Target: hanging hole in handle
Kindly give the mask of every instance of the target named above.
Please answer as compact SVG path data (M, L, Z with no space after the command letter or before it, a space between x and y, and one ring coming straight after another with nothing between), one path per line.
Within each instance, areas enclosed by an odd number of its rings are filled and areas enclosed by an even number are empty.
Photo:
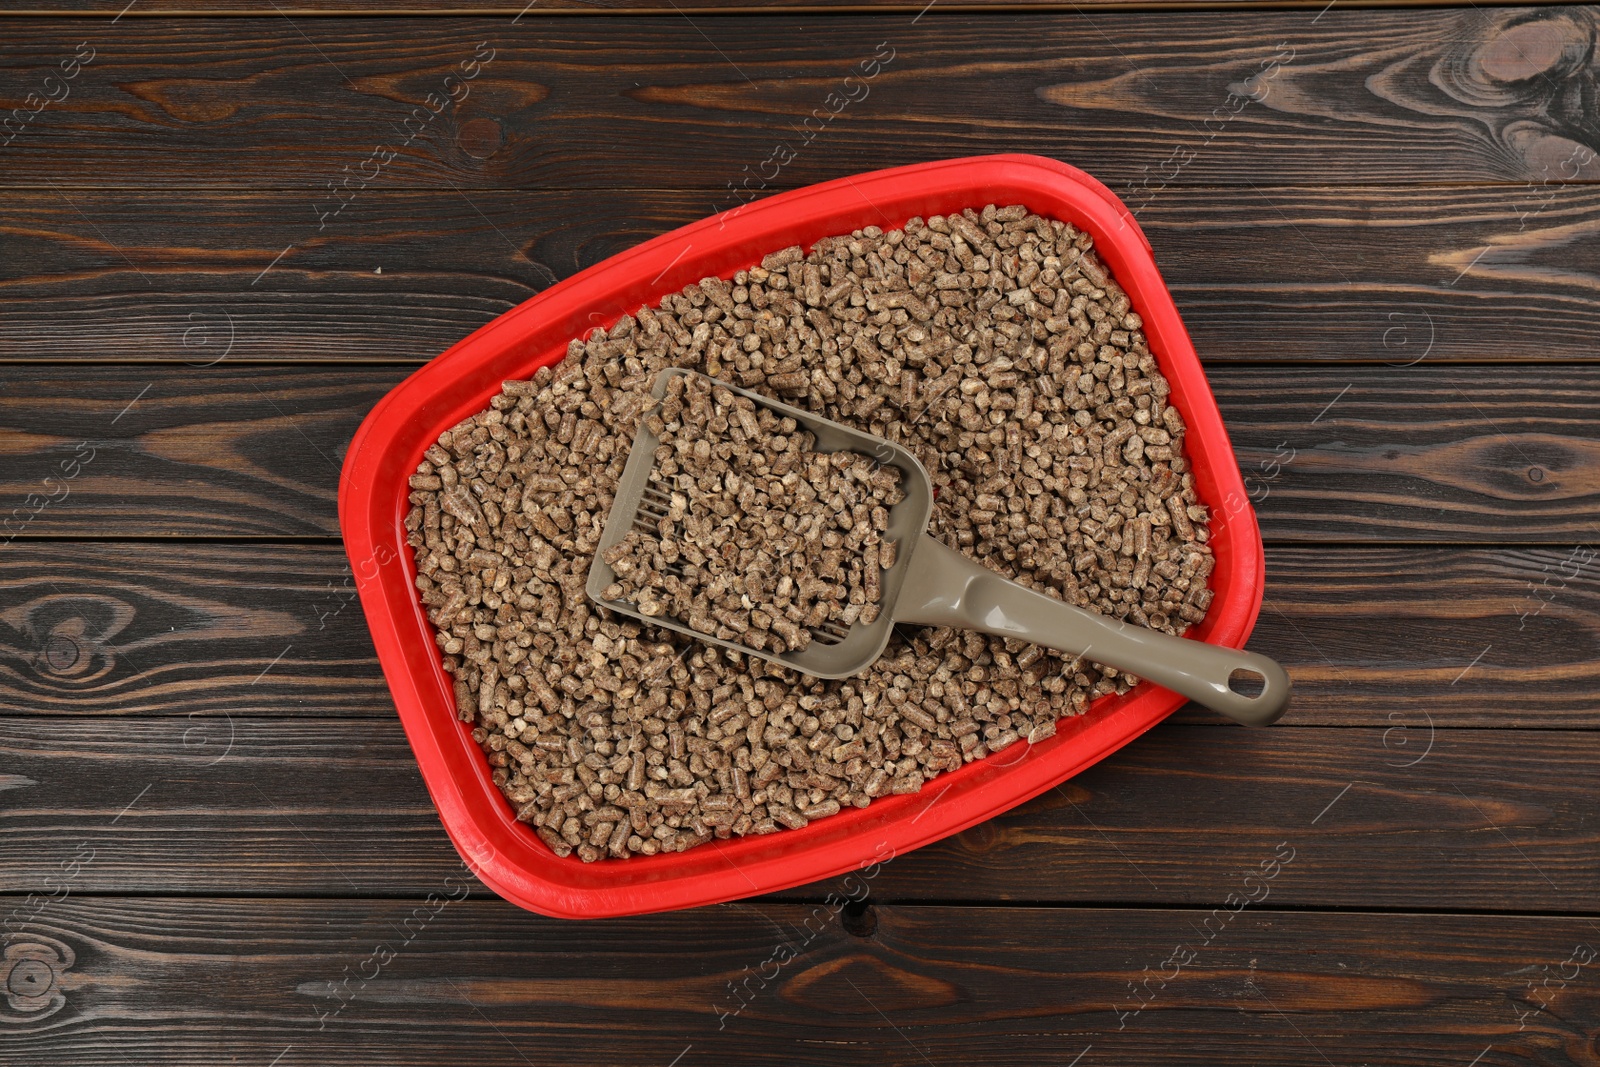
M1237 668L1230 675L1228 681L1229 688L1234 692L1252 699L1258 697L1264 692L1266 685L1266 679L1264 675L1246 668Z

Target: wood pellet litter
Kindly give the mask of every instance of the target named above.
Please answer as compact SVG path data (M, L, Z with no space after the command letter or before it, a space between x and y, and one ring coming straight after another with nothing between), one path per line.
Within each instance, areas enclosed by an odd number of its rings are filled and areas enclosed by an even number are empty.
M816 452L814 436L787 418L705 378L673 377L661 405L644 419L658 441L649 484L670 500L665 517L651 534L634 528L603 554L617 580L603 592L605 600L630 602L645 616L671 616L698 632L775 653L806 649L816 630L842 633L857 622L872 623L881 608L882 550L892 566L896 546L884 543L889 508L901 501L900 472L857 452Z
M928 468L937 492L930 533L1007 577L1086 608L1176 635L1203 617L1211 598L1209 532L1183 449L1184 427L1128 298L1093 252L1090 235L1016 206L988 208L873 228L777 251L729 280L709 278L571 344L564 362L505 385L487 409L442 434L414 475L407 526L419 569L417 584L455 688L458 710L486 751L496 784L554 852L589 860L687 849L717 837L790 829L891 793L916 792L929 778L1018 743L1052 736L1058 717L1082 713L1094 697L1130 688L1132 677L1025 643L945 628L897 628L880 660L857 677L827 682L601 610L586 599L585 580L640 418L655 405L649 391L660 369L683 365L904 444Z

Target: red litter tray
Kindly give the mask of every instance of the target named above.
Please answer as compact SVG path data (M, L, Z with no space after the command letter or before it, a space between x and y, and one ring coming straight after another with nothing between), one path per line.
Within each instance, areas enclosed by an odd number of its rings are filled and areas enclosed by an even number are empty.
M887 796L792 831L714 841L681 853L584 862L557 856L523 823L491 780L487 759L455 712L453 689L415 586L415 564L402 521L408 509L408 479L438 434L486 407L505 379L521 379L564 357L568 341L708 276L730 277L775 250L866 227L899 228L908 218L1017 203L1085 230L1144 320L1145 333L1187 426L1186 445L1201 500L1211 507L1214 600L1191 638L1241 648L1258 615L1264 591L1261 539L1223 423L1193 347L1140 228L1122 203L1103 184L1069 165L1029 155L990 155L881 170L781 193L657 237L549 288L471 334L396 387L370 413L350 444L338 493L341 530L379 659L419 766L446 830L463 858L485 884L512 903L555 917L600 918L699 906L770 892L869 867L972 826L1042 793L1135 739L1185 703L1182 697L1148 682L1094 702L1085 715L1062 719L1054 736L1031 746L1023 742L929 781L919 793Z

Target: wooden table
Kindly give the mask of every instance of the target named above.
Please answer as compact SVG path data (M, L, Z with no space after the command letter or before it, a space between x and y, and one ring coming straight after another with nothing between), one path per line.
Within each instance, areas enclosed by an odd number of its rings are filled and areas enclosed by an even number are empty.
M1600 491L1600 227L1597 8L1260 8L1203 13L1155 4L811 5L763 12L653 0L625 12L569 0L421 12L372 0L38 0L2 18L0 169L0 498L16 536L0 547L0 886L5 910L0 1065L602 1064L1308 1064L1600 1064L1600 591L1594 547ZM883 868L865 901L842 909L829 883L699 911L580 925L523 913L466 882L424 791L376 664L339 542L334 490L345 446L368 408L420 363L557 278L746 196L895 164L992 151L1035 152L1083 166L1120 192L1146 229L1219 395L1268 543L1266 605L1251 645L1290 666L1298 698L1281 726L1252 732L1191 710L1041 799ZM864 98L803 127L871 56L887 56Z

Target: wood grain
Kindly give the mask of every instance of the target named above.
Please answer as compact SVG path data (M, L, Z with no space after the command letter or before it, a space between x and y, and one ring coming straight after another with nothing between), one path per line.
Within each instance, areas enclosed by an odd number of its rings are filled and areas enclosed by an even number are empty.
M1274 545L1268 549L1265 606L1249 644L1289 666L1296 689L1290 722L1343 725L1423 723L1426 715L1439 725L1592 728L1597 697L1589 682L1600 645L1600 592L1593 547L1507 549L1326 547ZM1397 747L1420 746L1417 735L1400 728L1389 738ZM1182 715L1200 722L1202 712L1194 709Z
M303 27L279 16L265 19L18 21L9 25L7 109L20 106L81 40L96 52L61 103L39 110L7 147L6 185L27 187L302 188L333 208L329 187L449 189L672 187L716 190L802 184L889 165L986 152L1025 150L1081 163L1137 203L1164 184L1230 184L1531 181L1600 176L1600 129L1588 104L1596 85L1593 9L1534 10L1186 12L1041 15L962 14L875 24L850 16L798 15L522 20L501 18L316 20ZM494 57L471 82L450 84L483 41ZM876 53L889 62L868 84L843 81ZM796 154L778 175L763 166L780 140ZM410 136L401 123L424 107ZM812 135L796 130L818 110ZM378 144L395 154L375 162Z
M45 372L16 368L0 371L7 389L0 396L0 498L10 502L0 536L320 536L337 533L336 492L344 450L367 411L411 369L364 369L354 374L325 370L281 370L225 364L206 368L116 366Z
M1363 540L1513 542L1535 538L1591 540L1600 532L1595 516L1600 409L1594 404L1600 368L1576 367L1543 370L1524 365L1475 370L1422 365L1410 366L1219 368L1209 375L1266 536L1296 541Z
M319 231L314 198L303 192L98 192L21 190L9 198L0 271L0 360L157 360L201 366L214 360L423 361L542 289L629 247L714 212L711 191L637 189L497 192L372 190ZM1589 361L1596 358L1600 279L1600 189L1585 185L1536 183L1521 187L1394 186L1237 188L1176 185L1134 204L1198 349L1209 362L1254 361Z
M161 716L199 727L221 717L390 718L393 706L374 655L344 556L338 545L18 542L0 551L0 714L54 717ZM1324 547L1274 544L1268 548L1266 603L1249 646L1286 664L1295 682L1290 726L1412 726L1390 735L1392 747L1419 750L1426 735L1426 714L1436 726L1590 730L1600 692L1600 576L1587 547L1524 548ZM1182 723L1222 724L1217 717L1196 709L1180 713Z
M226 732L202 717L265 715L391 717L394 708L379 670L344 553L337 545L93 543L16 543L0 550L0 711L8 714L163 715L193 726L192 747Z
M1107 902L1215 906L1238 886L1238 875L1287 840L1300 856L1273 888L1274 905L1305 907L1486 909L1535 913L1593 912L1600 859L1594 797L1600 792L1600 733L1436 728L1419 708L1396 700L1386 729L1277 728L1262 731L1169 724L1025 806L888 864L873 882L874 899L1094 904ZM94 850L74 881L75 892L375 896L428 892L459 862L439 824L395 721L271 720L233 717L156 720L8 719L0 747L7 773L0 860L8 890L39 891L80 850ZM816 901L834 887L823 883L782 894Z
M281 5L285 14L295 18L334 15L450 15L529 20L550 14L625 17L642 14L681 15L759 14L774 9L781 13L817 12L916 17L930 5L900 0L776 0L759 6L746 0L690 0L676 5L665 0L540 0L536 5L476 2L472 0L294 0L293 5ZM1060 0L965 0L939 3L927 15L930 19L954 13L1037 11L1072 11L1074 7L1108 11L1192 7L1190 0L1084 0L1080 5ZM129 17L168 15L260 14L261 8L249 0L141 0ZM0 17L59 14L95 15L110 19L119 15L120 5L93 0L31 0L25 9L0 12ZM1275 7L1301 7L1316 13L1323 4L1310 0L1281 3L1276 0L1218 0L1206 4L1206 9L1249 8L1271 2ZM1412 4L1410 0L1358 0L1340 5L1357 9ZM1584 0L1553 0L1548 6L1579 5ZM1454 6L1446 0L1427 0L1422 6Z
M1312 543L1328 540L1571 544L1596 537L1600 484L1595 478L1595 441L1600 438L1600 366L1536 365L1480 370L1422 364L1412 367L1365 365L1325 367L1219 365L1209 374L1267 538ZM9 501L0 537L238 537L336 535L336 482L343 452L363 416L410 368L268 368L238 365L230 360L203 369L171 366L18 367L0 370L0 501Z
M436 18L310 16L393 12L393 0L205 1L240 18L166 18L195 0L36 0L77 18L0 18L0 154L0 532L0 1066L168 1064L945 1064L1597 1064L1600 969L1600 579L1596 579L1600 179L1600 7L1353 11L1344 6L1202 13L1094 0L1037 10L793 0L744 14L729 0L541 0L538 12L418 0ZM995 151L1040 152L1088 168L1135 210L1198 344L1268 541L1266 602L1251 645L1290 667L1297 699L1284 725L1248 732L1192 709L1020 808L890 862L869 882L832 880L737 904L581 926L516 911L462 873L393 712L337 539L334 489L349 436L377 399L424 360L559 278L747 196L896 164ZM797 130L875 50L894 57L814 140ZM61 102L30 110L80 40L95 50ZM780 143L797 153L775 176L763 165ZM798 957L770 972L780 942Z
M497 902L453 901L442 883L432 901L67 900L45 913L36 936L41 986L60 989L60 1007L47 1017L11 1029L0 1064L122 1065L130 1062L327 1064L646 1065L729 1063L834 1065L1019 1064L1214 1064L1224 1060L1318 1067L1340 1063L1520 1065L1587 1063L1600 1002L1591 962L1596 935L1587 920L1428 915L1313 915L1248 907L1204 942L1197 911L872 908L868 936L856 936L828 909L764 904L586 924L540 919ZM1194 955L1168 966L1177 945Z
M1309 728L1241 733L1172 724L1017 810L898 860L873 892L887 899L949 899L953 889L971 900L1059 901L1065 892L1076 902L1161 902L1213 906L1237 886L1236 875L1284 841L1300 851L1293 871L1274 884L1274 900L1286 906L1592 912L1600 902L1595 813L1600 780L1589 766L1595 734L1434 729L1425 702L1395 702L1388 707L1389 729L1331 730Z

